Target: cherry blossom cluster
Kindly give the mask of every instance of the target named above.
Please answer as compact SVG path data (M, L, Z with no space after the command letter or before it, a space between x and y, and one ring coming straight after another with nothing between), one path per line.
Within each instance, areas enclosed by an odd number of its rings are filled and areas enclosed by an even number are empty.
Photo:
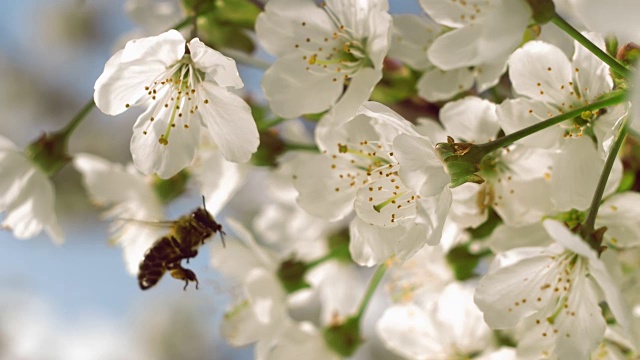
M634 1L562 0L419 0L421 14L390 13L388 0L304 0L232 1L186 1L172 9L170 22L159 3L130 0L127 5L147 36L130 40L106 62L102 75L95 81L94 104L105 114L118 115L135 106L143 109L132 128L130 165L118 164L89 153L71 154L73 167L81 174L86 191L111 222L112 240L123 248L126 267L134 276L147 249L167 230L147 225L165 219L165 206L194 187L205 197L207 209L221 220L229 240L211 245L211 266L235 284L234 299L222 322L222 336L233 346L253 345L256 359L391 359L637 359L640 354L640 185L640 121L633 123L637 67L640 11ZM5 213L3 224L18 238L30 238L43 230L58 243L64 239L54 212L50 159L42 156L43 142L57 140L55 135L20 151L9 139L0 138L0 209ZM260 95L247 97L235 62L263 68ZM250 49L208 34L215 25L254 43ZM191 34L157 30L184 17ZM214 15L236 6L240 13L223 21Z

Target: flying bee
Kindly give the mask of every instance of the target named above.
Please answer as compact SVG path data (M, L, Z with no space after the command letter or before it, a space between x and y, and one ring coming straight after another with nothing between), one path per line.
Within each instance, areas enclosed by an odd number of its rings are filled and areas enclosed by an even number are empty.
M167 270L174 279L185 280L184 291L190 281L195 283L198 290L198 281L194 272L183 267L181 263L183 259L189 260L197 255L199 247L204 244L206 240L216 233L220 233L221 238L224 246L224 232L221 225L216 222L213 217L206 209L203 196L203 206L186 215L182 216L175 221L159 222L151 223L157 225L165 225L170 227L168 234L155 241L153 245L147 250L144 257L139 266L138 281L141 289L145 290L155 285Z

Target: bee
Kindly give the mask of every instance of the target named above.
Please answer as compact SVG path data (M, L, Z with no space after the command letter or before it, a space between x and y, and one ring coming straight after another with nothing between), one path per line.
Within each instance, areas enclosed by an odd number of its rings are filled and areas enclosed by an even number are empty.
M215 221L213 217L206 209L203 196L203 205L187 215L182 216L175 221L159 222L152 223L170 226L169 233L155 241L153 245L147 250L139 266L138 282L141 289L145 290L155 285L162 277L168 271L173 278L186 281L183 290L185 291L189 282L195 282L196 289L198 289L198 281L194 272L182 266L182 260L186 259L186 263L198 254L198 249L208 238L219 232L224 246L224 232L221 225Z

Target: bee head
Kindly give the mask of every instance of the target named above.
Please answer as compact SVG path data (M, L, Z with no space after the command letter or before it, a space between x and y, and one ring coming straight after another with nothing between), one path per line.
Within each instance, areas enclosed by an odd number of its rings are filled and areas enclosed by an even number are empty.
M215 232L222 232L222 226L214 220L213 216L204 208L198 208L193 214L194 219L205 227L210 229Z

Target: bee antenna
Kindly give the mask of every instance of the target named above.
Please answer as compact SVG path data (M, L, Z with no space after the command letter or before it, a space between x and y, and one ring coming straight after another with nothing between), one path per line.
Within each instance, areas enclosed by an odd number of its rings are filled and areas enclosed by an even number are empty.
M206 196L202 195L202 202L204 210L208 210L206 208L205 197Z
M224 231L220 230L219 233L220 231L220 236L223 244L223 248L226 248L226 244L224 236L227 234Z

